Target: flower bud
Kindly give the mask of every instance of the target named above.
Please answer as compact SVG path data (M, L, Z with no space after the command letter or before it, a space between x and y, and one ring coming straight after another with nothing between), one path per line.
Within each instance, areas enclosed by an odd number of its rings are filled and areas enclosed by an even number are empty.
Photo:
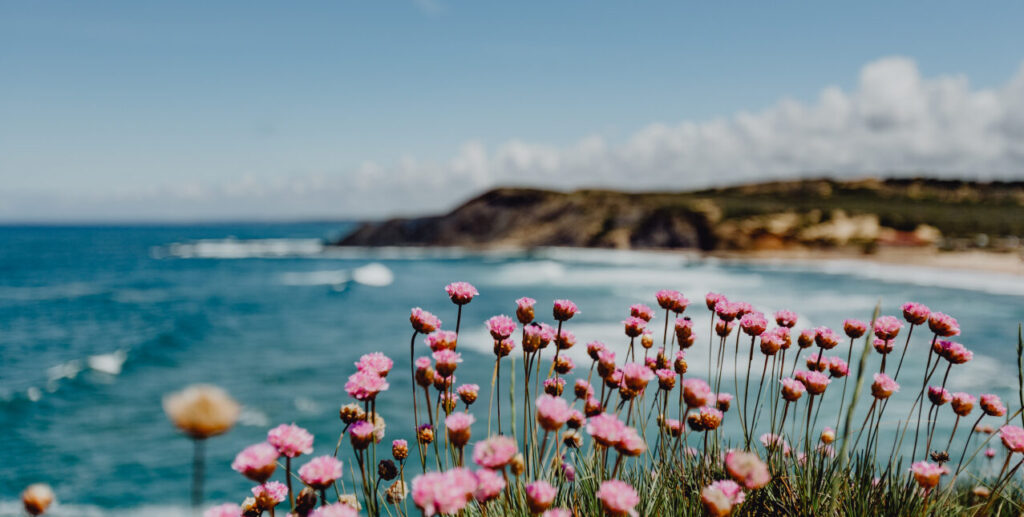
M523 453L517 453L512 459L509 465L511 472L517 477L521 475L525 472L525 459Z
M339 413L341 421L347 425L351 424L357 421L365 420L365 412L358 404L350 403L341 407Z
M22 502L25 509L30 515L40 515L44 513L53 502L55 497L52 489L47 484L34 484L27 487L21 494Z
M398 476L398 469L392 460L388 459L383 459L378 464L378 474L381 479L385 481L390 481Z
M434 438L434 432L429 424L422 424L417 431L417 439L419 443L424 444L429 444L433 442Z

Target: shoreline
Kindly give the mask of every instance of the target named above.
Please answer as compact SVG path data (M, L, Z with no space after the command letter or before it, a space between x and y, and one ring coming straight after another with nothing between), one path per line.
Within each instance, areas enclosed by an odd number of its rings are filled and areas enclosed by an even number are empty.
M870 254L852 250L815 250L807 249L783 250L712 252L704 253L701 257L748 263L815 263L845 261L865 262L874 264L965 271L996 273L1018 276L1024 276L1024 255L1018 252L998 252L978 250L960 251L939 251L934 249L906 248L883 248L874 253Z

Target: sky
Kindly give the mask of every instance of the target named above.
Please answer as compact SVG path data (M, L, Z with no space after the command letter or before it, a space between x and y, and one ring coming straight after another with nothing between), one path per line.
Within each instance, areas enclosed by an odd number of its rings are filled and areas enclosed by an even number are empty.
M276 220L382 217L446 210L493 185L523 185L563 189L603 187L637 190L677 190L807 176L925 175L976 179L1024 179L1024 2L692 2L544 1L502 2L438 0L262 2L0 1L0 222Z

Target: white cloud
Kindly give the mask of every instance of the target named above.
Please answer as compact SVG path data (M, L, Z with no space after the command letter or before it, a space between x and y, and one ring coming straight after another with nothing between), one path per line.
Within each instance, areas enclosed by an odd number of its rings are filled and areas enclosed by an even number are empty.
M96 217L267 217L383 215L445 209L488 187L509 184L557 188L604 187L631 189L682 189L797 176L848 176L926 173L937 176L979 178L1024 178L1024 66L1005 86L972 90L965 76L922 77L913 60L891 56L863 66L856 88L849 92L833 86L824 88L816 102L805 103L784 99L765 109L701 122L653 123L618 143L597 135L588 136L565 148L517 139L489 149L478 141L467 141L446 161L433 163L405 156L389 164L367 162L350 171L266 180L246 176L226 185L191 185L162 189L158 195L140 192L133 202L123 193L113 205L107 200L64 198L59 212L92 214ZM39 212L38 198L29 203L14 203L11 196L0 196L0 217Z

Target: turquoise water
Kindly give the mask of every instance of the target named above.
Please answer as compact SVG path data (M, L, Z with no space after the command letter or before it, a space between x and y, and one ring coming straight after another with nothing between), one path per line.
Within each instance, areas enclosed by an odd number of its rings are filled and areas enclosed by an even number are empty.
M654 304L653 293L660 288L681 289L690 299L698 331L707 336L703 295L710 290L750 302L762 312L791 308L801 316L798 328L826 324L840 329L843 317L868 318L879 300L885 313L897 314L900 303L913 299L958 317L963 331L961 341L977 353L973 362L953 370L949 384L958 391L994 391L1016 406L1016 324L1024 318L1024 284L1019 277L880 266L857 262L816 264L733 264L689 260L683 255L559 250L544 250L531 254L466 255L450 251L324 250L319 241L345 231L346 224L97 227L0 227L0 424L5 442L0 452L0 515L16 515L14 501L25 484L50 482L65 505L62 515L181 515L188 496L190 444L168 424L160 405L162 395L196 381L224 386L246 407L237 429L210 442L207 493L210 500L239 500L249 485L227 466L239 448L262 439L268 426L293 421L315 433L317 453L332 448L340 428L336 409L346 401L343 386L359 354L380 349L396 360L390 390L377 406L389 423L389 438L408 437L403 431L411 427L408 401L408 309L422 305L453 327L455 311L441 289L452 280L467 280L483 293L466 308L460 345L466 361L456 374L459 381L489 386L493 356L482 323L490 315L512 312L515 297L532 296L546 309L553 298L572 298L583 312L566 326L580 338L574 357L586 369L582 344L595 338L625 349L621 325L630 303ZM918 379L924 364L924 334L915 338L902 379ZM701 376L707 361L706 341L699 340L690 355L691 371ZM886 417L901 418L907 408L894 401ZM939 424L938 436L947 436L951 417ZM903 398L913 398L909 384ZM652 326L661 329L661 314Z

